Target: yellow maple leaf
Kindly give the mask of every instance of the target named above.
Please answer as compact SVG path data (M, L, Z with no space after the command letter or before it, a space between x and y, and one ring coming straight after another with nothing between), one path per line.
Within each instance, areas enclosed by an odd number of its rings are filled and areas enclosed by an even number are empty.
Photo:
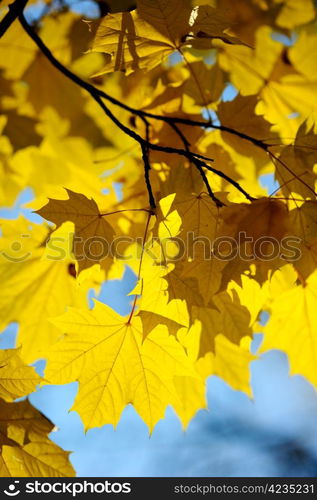
M107 63L98 74L114 71L123 71L127 74L131 73L139 68L149 70L161 63L169 55L178 50L179 52L187 46L198 48L210 48L210 40L219 39L227 43L241 43L238 39L224 32L228 27L228 23L222 14L215 9L207 5L202 6L191 9L184 0L139 0L135 11L106 15L98 26L91 50L106 53Z
M239 0L239 2L232 0L212 0L212 3L223 9L226 12L230 13L231 23L237 36L248 42L252 47L254 44L254 36L258 27L264 25L271 26L275 28L276 26L288 29L307 23L315 17L315 13L313 4L313 0L303 0L301 3L296 0ZM199 1L204 4L204 0Z
M231 279L233 279L240 283L242 273L248 269L251 264L255 264L258 274L257 279L262 283L266 280L269 270L273 269L285 263L282 241L284 237L288 234L289 226L289 218L287 205L280 200L265 197L255 200L248 204L235 204L223 208L222 213L225 222L228 226L228 232L230 235L230 226L232 229L232 235L234 243L234 247L233 252L229 247L229 257L232 251L232 258L226 259L226 264L222 274L222 288L226 288Z
M250 351L251 339L242 340L240 347L230 342L227 338L221 335L216 338L216 350L213 362L213 374L217 375L230 385L233 389L245 392L248 396L252 397L252 389L250 385L251 381L250 366L251 362L257 359Z
M78 192L84 191L87 197L91 196L98 202L103 199L102 188L106 187L100 176L102 169L93 160L94 156L92 146L83 137L59 137L57 133L46 130L46 136L39 146L29 146L18 151L10 158L9 169L12 178L18 182L22 188L26 186L32 187L36 196L35 200L30 203L31 208L36 209L43 205L47 197L57 198L65 196L65 188ZM60 118L48 114L48 122L52 128L58 127L61 132L63 124Z
M108 423L117 424L125 406L131 402L151 431L157 421L163 418L166 407L177 397L174 381L174 376L196 376L193 367L187 357L183 348L173 337L168 335L166 327L162 326L155 329L143 340L142 323L139 317L122 317L102 303L95 301L95 307L92 311L71 309L64 315L53 320L56 325L67 334L48 353L48 361L45 377L52 383L66 383L79 380L79 392L72 410L77 410L84 422L85 428L98 427Z
M297 286L278 295L271 304L270 311L270 318L268 323L264 330L264 339L261 349L261 353L273 349L278 349L283 351L287 354L289 361L291 374L297 374L305 376L313 385L317 386L317 347L316 339L317 325L316 307L317 287L317 272L315 271L307 280L306 284Z
M0 350L0 398L9 402L22 396L29 394L34 391L41 378L39 375L37 375L34 368L26 365L22 361L19 354L20 349L7 349L5 350Z
M195 362L195 367L198 373L203 380L212 375L216 375L220 377L234 389L245 392L248 396L252 396L250 367L250 363L256 359L255 355L251 354L250 350L251 346L251 339L247 337L242 337L238 345L233 343L221 333L216 335L214 339L214 352L207 352L203 357L199 357L200 342L202 329L202 323L197 319L193 326L186 332L181 332L181 341L186 347L187 353L191 360ZM195 398L191 397L194 404Z
M87 293L89 288L95 285L96 275L90 280L80 285L76 284L74 259L70 255L72 240L69 228L63 227L54 233L49 250L44 247L49 234L47 227L33 224L21 217L14 225L7 221L2 223L4 235L0 240L1 255L0 262L1 289L0 294L0 328L4 328L11 322L17 321L19 325L17 343L22 347L22 358L28 362L32 362L39 358L39 353L58 338L59 330L47 320L58 312L62 314L68 305L84 306L87 302Z
M261 92L261 100L257 107L257 112L265 117L265 119L271 122L275 126L271 129L279 132L282 138L291 139L296 135L299 125L310 117L317 108L316 94L317 86L317 80L309 81L301 75L297 74L287 74L276 81L274 80L268 82ZM294 114L293 118L290 117Z
M302 24L306 24L313 20L316 16L313 0L304 0L299 3L297 0L273 0L280 8L276 20L276 24L284 28L291 29Z
M33 60L37 51L36 47L30 38L25 33L23 29L19 23L13 23L10 30L7 31L1 40L0 45L0 67L4 70L6 78L15 79L19 79L29 65Z
M174 296L168 292L168 285L165 276L172 269L173 265L166 265L162 266L156 265L151 257L148 264L142 264L142 275L141 288L140 292L141 296L138 302L139 311L138 314L142 321L144 335L148 335L153 328L158 324L162 324L167 326L170 333L176 334L180 327L188 326L188 314L186 302L179 298L171 298Z
M1 115L0 120L0 172L1 179L0 196L0 202L1 206L10 206L14 201L23 185L19 177L12 167L10 160L13 152L13 148L9 138L2 134L4 129L7 123L7 117Z
M189 278L192 284L194 278L196 281L196 292L202 297L205 304L208 304L211 296L219 290L221 279L221 272L225 264L220 260L213 258L213 246L214 242L219 235L219 229L221 225L221 217L220 212L207 193L203 192L199 193L188 193L178 193L171 208L177 211L182 221L181 229L178 237L184 242L184 254L183 259L175 261L175 268L173 272L173 280L177 279L185 284Z
M219 63L222 68L230 73L230 78L235 87L244 95L257 94L259 101L255 112L262 116L275 126L271 129L281 134L282 142L288 140L296 134L298 126L311 115L312 111L316 109L316 79L313 72L309 79L297 71L296 66L300 69L304 66L297 62L303 52L303 43L299 42L299 50L296 49L296 41L291 53L295 64L293 68L287 50L280 41L272 40L272 29L268 26L263 26L257 29L255 50L245 46L224 46L219 56ZM297 114L292 117L293 112Z
M1 419L0 424L0 477L71 477L75 475L75 471L69 461L69 453L64 451L48 438L48 434L53 430L54 426L48 419L31 405L27 400L22 402L14 403L8 403L0 400Z
M247 336L251 337L250 320L250 314L247 308L240 303L239 296L233 289L231 293L225 292L217 294L213 297L213 302L220 312L222 320L221 325L221 333L232 342L238 345L243 337Z
M240 345L241 339L248 336L251 337L252 332L250 326L250 314L247 308L240 303L237 293L233 290L234 293L223 292L213 295L212 300L208 307L202 307L192 306L191 311L191 318L200 321L201 327L199 346L199 352L198 357L202 357L211 352L215 353L216 345L216 338L220 333L233 344Z
M231 139L227 140L229 134L222 131L216 130L211 134L205 135L200 142L200 148L204 155L214 159L213 165L220 170L230 178L238 182L240 186L255 197L262 197L267 194L266 190L260 185L259 176L263 173L270 173L274 171L274 165L263 155L259 155L259 151L257 150L254 158L246 153L250 152L250 147L246 147L246 151L236 144L238 142ZM227 196L227 200L236 203L245 201L245 195L239 191L228 181L211 172L208 172L208 180L213 187L215 192L225 192ZM256 150L251 144L253 154Z
M254 325L263 307L267 300L268 294L269 292L267 282L266 282L261 286L252 276L243 274L241 277L241 287L235 281L231 281L228 286L228 291L236 293L239 299L240 304L246 308L247 312L250 316L249 321L250 326Z
M317 68L316 63L317 37L313 27L311 30L301 30L298 35L298 39L297 39L295 44L289 48L288 52L289 58L292 63L297 70L311 81L316 80L316 72Z
M47 439L53 426L26 402L11 402L36 389L37 384L78 382L79 392L73 408L81 415L86 429L110 423L116 426L126 405L132 404L151 431L170 404L177 411L184 429L199 409L206 408L206 378L214 375L251 397L250 374L252 331L264 333L263 349L280 348L288 354L292 373L301 373L317 387L314 309L317 295L316 127L317 105L316 27L315 16L314 0L119 0L99 1L100 18L88 24L70 9L44 10L33 27L20 15L0 39L0 150L1 202L10 206L25 187L31 188L36 196L29 206L53 224L35 225L24 219L3 221L0 242L0 329L12 322L18 322L17 349L0 351L0 474L18 476L73 475L67 455ZM136 276L130 315L123 317L98 301L90 311L86 292L106 278L122 278L126 264ZM29 363L47 355L46 380L39 378ZM0 20L4 19L11 1L20 9L19 0L4 0L0 8ZM261 311L270 311L268 326L257 325ZM268 174L280 184L271 194L271 182L261 177ZM152 191L157 208L147 208Z
M74 241L74 254L78 264L79 272L97 263L99 263L109 257L111 260L110 246L114 237L114 231L112 227L105 218L105 214L101 213L96 203L93 199L89 199L84 195L66 189L69 199L65 200L58 200L50 199L46 205L36 212L46 219L55 223L57 227L67 221L73 222L75 226Z
M242 95L248 95L257 94L265 84L265 80L268 80L273 70L275 64L282 51L283 47L281 43L271 38L272 28L265 26L258 29L256 35L256 44L254 50L246 46L237 46L223 47L219 55L219 64L225 71L229 71L231 80L234 86L240 91Z
M264 165L267 162L266 153L263 149L252 142L252 138L259 143L266 144L278 136L270 132L271 124L266 121L263 117L255 113L255 109L258 102L256 96L243 96L239 94L234 100L227 102L221 102L217 109L217 113L222 126L237 131L237 134L233 134L224 130L222 134L223 139L237 151L246 156L250 156L259 164L261 161Z
M180 377L176 376L174 380L178 398L172 403L173 407L182 424L183 429L186 429L191 420L195 417L198 411L207 409L206 386L205 381L203 377L199 378L187 377Z
M293 239L294 237L293 247L296 252L292 262L294 267L302 278L307 278L317 267L317 212L316 214L317 205L315 200L308 200L295 208L289 212L290 224L290 234Z
M305 199L310 198L315 199L315 186L317 177L313 167L317 164L317 136L312 129L307 130L307 124L303 123L299 128L293 145L289 145L283 148L279 157L279 161L276 162L276 178L280 184L282 193L287 197L291 197L290 193L295 193L295 196L299 195Z
M145 336L158 324L163 324L167 326L170 333L176 334L180 327L188 326L189 322L187 306L185 301L178 294L174 295L175 290L171 290L168 286L168 282L167 277L175 267L173 263L173 257L177 258L178 248L175 244L173 238L178 233L181 221L176 211L169 212L170 206L173 200L173 196L161 199L160 204L163 219L160 223L160 218L157 219L159 241L149 239L144 248L140 271L141 280L140 278L141 289L139 293L141 296L138 302L139 311L138 314L141 318Z

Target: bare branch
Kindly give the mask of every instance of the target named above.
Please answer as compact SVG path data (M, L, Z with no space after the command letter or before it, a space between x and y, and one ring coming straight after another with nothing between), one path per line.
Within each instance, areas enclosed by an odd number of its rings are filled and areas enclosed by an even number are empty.
M16 1L8 6L8 12L4 17L0 23L0 38L4 35L11 25L19 16L23 11L28 1L29 0L16 0Z
M149 195L149 199L151 208L155 208L155 202L150 182L149 173L150 169L149 156L149 151L152 150L173 154L177 154L186 158L194 164L199 171L210 195L217 205L221 206L222 202L216 198L212 191L203 168L212 169L204 161L212 162L213 160L200 154L191 152L187 140L176 124L180 123L192 126L212 127L225 131L230 132L257 145L263 149L267 150L267 147L260 141L249 137L244 134L225 127L213 125L209 122L200 122L175 117L169 117L156 115L129 107L95 87L89 83L83 80L59 62L34 30L27 22L22 11L19 15L19 20L22 26L25 31L55 68L80 87L87 91L103 110L106 115L120 130L140 144L144 163L146 184ZM149 123L147 118L151 118L163 121L169 124L180 136L184 144L185 149L176 148L168 146L161 146L150 142L149 137ZM121 122L113 113L105 103L102 98L140 117L146 125L146 138L142 137ZM232 184L250 200L253 199L238 183L218 170L214 168L212 171Z
M211 198L216 204L219 208L224 205L214 194L207 177L203 169L204 164L197 158L191 152L189 148L190 144L186 137L175 123L170 123L171 128L175 131L182 141L186 150L190 156L190 163L197 168L199 172L206 187L208 193Z

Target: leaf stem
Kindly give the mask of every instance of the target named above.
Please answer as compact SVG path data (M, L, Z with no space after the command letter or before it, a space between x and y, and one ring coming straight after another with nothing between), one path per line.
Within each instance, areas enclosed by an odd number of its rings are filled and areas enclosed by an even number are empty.
M149 213L153 213L151 212L153 211L146 208L136 208L132 209L122 209L106 213L99 214L102 216L106 216L115 214L119 213L128 212L133 212L140 211Z
M151 217L154 214L149 212L146 224L143 238L142 242L142 246L140 259L138 271L137 280L138 281L140 280L142 264L144 255L146 238L147 236L149 225ZM136 294L134 298L133 304L132 307L127 323L128 325L131 322L135 309L139 295Z

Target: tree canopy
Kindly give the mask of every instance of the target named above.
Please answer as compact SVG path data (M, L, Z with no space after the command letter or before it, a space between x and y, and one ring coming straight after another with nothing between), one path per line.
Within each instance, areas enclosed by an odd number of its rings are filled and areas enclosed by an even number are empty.
M290 374L300 374L317 387L317 212L316 193L317 137L317 30L316 11L313 0L92 0L83 15L75 12L66 0L2 0L0 7L0 143L1 207L12 207L25 188L32 188L33 200L26 205L34 212L33 219L23 214L14 220L2 219L0 245L0 319L2 331L12 322L19 323L15 349L0 350L1 459L0 476L71 476L75 474L67 453L48 439L54 425L24 398L41 385L80 382L73 410L78 412L86 430L108 424L117 425L124 408L131 403L151 431L171 405L185 428L198 410L206 408L206 379L215 374L234 388L251 396L250 363L267 350L280 349L288 355ZM131 310L125 318L99 300L90 308L87 293L93 288L97 295L104 281L122 278L127 265L135 272L135 285L130 291ZM256 354L251 348L253 333L262 333L263 340ZM33 364L41 358L47 362L43 376L38 375ZM270 315L267 323L260 322L263 311Z

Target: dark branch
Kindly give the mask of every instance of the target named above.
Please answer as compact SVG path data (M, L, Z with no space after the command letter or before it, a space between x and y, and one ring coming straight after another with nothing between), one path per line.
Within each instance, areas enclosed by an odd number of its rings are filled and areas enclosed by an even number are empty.
M179 136L183 143L185 148L188 152L190 152L189 150L190 144L186 137L181 130L176 124L175 121L171 121L173 122L168 122L168 123L170 126L176 133Z
M199 172L207 189L207 191L209 195L218 207L220 207L224 206L224 203L216 197L211 188L207 177L204 171L203 167L203 163L195 158L194 157L192 161L194 165L195 165Z
M253 197L243 189L241 185L236 181L221 171L212 167L208 165L204 162L200 161L201 165L210 171L214 173L220 177L224 179L231 184L239 191L250 201L254 201L256 198Z
M149 159L149 151L152 150L173 154L177 154L186 158L194 164L199 171L205 184L209 194L219 207L223 204L216 198L211 189L206 175L203 169L205 167L211 170L209 166L204 163L205 161L212 162L213 160L200 154L191 152L188 146L188 142L184 135L175 124L180 123L192 126L201 126L206 128L211 127L233 133L258 145L263 149L267 147L256 139L250 138L244 134L225 127L213 125L209 122L202 122L164 116L156 115L129 107L90 84L79 77L59 62L34 30L27 22L22 12L20 12L18 17L22 27L54 67L81 88L87 91L103 110L107 117L113 121L120 130L140 144L144 163L146 183L149 195L151 209L155 207L155 203L149 177L150 166ZM161 146L150 142L148 133L149 125L147 118L151 118L163 121L169 124L180 136L184 144L185 149L176 148L168 146ZM113 113L101 98L107 99L110 102L140 117L146 125L147 135L145 139L122 123ZM213 172L225 179L233 185L250 200L254 199L249 194L244 191L238 183L218 170L214 169Z
M196 158L189 148L190 144L186 137L183 133L175 123L170 123L171 128L175 131L182 141L186 150L190 156L190 163L195 166L198 170L207 189L209 195L219 208L224 205L214 194L210 185L207 177L203 169L203 162Z
M141 147L142 151L142 157L144 164L144 173L146 185L149 197L149 202L151 209L155 210L156 206L156 205L151 185L150 180L150 172L151 168L149 160L149 151L147 147L146 147L143 143Z
M23 11L28 1L29 0L16 0L14 3L9 5L9 10L7 14L5 15L0 24L0 38L3 36L11 25L19 16Z
M203 161L200 161L195 153L189 151L189 147L190 145L187 139L183 133L177 125L170 123L171 126L179 136L183 142L185 148L192 156L196 157L194 161L192 159L192 163L198 168L201 175L207 188L209 195L211 190L207 177L202 175L203 170L200 169L205 168L210 171L214 173L220 177L224 179L235 187L239 191L250 201L254 201L256 199L248 194L242 187L239 183L221 171L210 166ZM222 203L219 199L217 204ZM207 158L205 158L206 161L211 161Z
M182 124L190 126L198 126L204 128L211 128L221 130L237 136L250 142L262 149L267 150L267 145L262 141L261 141L229 127L219 125L215 125L210 121L201 121L178 117L173 117L158 115L142 110L133 108L111 96L104 91L95 87L87 82L86 82L70 71L57 61L50 51L27 23L23 15L22 14L20 21L24 29L54 66L66 76L72 80L91 94L99 95L100 97L121 108L141 118L148 118L166 122L170 124ZM176 151L166 151L169 152L178 152Z
M126 134L139 143L140 145L145 144L150 149L167 153L176 154L186 157L188 157L186 150L165 146L161 146L148 142L138 134L120 122L107 106L102 100L101 97L103 93L96 88L94 86L83 80L63 65L56 59L48 48L34 30L27 22L22 12L19 16L19 20L23 28L32 39L42 52L52 64L58 70L77 85L87 91L100 106L108 117ZM138 111L131 108L135 115L139 115ZM200 158L207 159L203 155L195 155ZM111 98L109 101L113 102L115 100ZM125 105L121 106L126 109ZM207 160L211 161L213 160L209 159Z
M148 146L150 142L149 122L146 118L142 117L143 122L144 121L146 132L146 144L141 144L142 153L142 157L144 165L144 171L145 181L149 197L149 202L151 210L155 210L156 206L155 200L152 189L150 179L150 172L151 168L149 155L150 155L149 147Z

